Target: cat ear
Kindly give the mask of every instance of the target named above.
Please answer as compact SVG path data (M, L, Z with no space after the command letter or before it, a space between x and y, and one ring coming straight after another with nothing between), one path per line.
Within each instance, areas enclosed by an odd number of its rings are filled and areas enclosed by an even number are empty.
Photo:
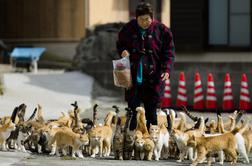
M150 128L152 126L151 122L150 124Z

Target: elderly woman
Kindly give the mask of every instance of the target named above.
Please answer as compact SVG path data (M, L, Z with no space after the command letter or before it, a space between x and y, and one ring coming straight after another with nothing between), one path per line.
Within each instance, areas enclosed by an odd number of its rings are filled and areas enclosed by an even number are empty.
M117 43L117 49L121 57L129 56L131 65L131 70L133 85L130 89L126 89L125 98L128 103L128 107L132 109L134 113L130 125L130 130L134 130L136 127L136 114L135 109L142 104L144 104L146 118L147 120L147 128L149 128L150 124L157 125L157 119L156 110L164 92L164 81L170 77L170 72L174 62L175 52L172 34L169 28L168 28L163 24L153 19L153 11L151 6L149 3L141 2L136 9L136 18L127 23L120 31Z

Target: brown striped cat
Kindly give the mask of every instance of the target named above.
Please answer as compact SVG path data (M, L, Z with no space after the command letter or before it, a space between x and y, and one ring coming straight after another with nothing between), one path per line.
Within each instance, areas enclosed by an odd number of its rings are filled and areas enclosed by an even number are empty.
M115 118L116 124L116 128L113 140L113 147L114 155L116 160L123 160L123 154L124 138L124 126L121 125L121 121L122 122L120 117L118 117L119 110L118 107L114 107L118 110L116 112L117 114Z

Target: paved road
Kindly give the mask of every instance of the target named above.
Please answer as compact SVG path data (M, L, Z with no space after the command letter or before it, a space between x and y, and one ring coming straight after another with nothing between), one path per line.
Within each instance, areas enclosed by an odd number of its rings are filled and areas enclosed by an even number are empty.
M170 160L150 161L133 161L135 160L128 161L124 161L114 160L112 157L104 159L105 158L98 158L94 159L89 157L85 157L84 159L69 160L64 160L61 158L57 157L53 157L42 155L35 155L27 156L23 154L14 152L13 151L11 157L4 156L4 160L20 159L22 159L18 161L16 160L11 164L14 166L24 166L22 165L29 166L72 166L70 165L79 166L120 166L150 166L154 166L152 165L159 166L183 166L188 165L190 164L189 160L182 163L176 163L175 160ZM3 153L8 154L5 152L0 152L0 156L1 161L0 165L3 166L10 163L4 162L4 164L2 164L2 155ZM245 165L240 162L239 161L238 165ZM226 163L223 165L230 165L230 163ZM250 161L252 161L252 157L251 156ZM219 164L215 164L213 165L217 165Z
M37 74L31 73L7 73L3 75L4 88L5 90L3 96L0 96L0 103L1 107L0 116L5 116L10 115L14 108L21 103L25 103L27 106L26 117L28 118L32 113L35 107L39 104L43 106L44 115L46 119L54 118L58 118L61 114L61 112L66 112L72 108L70 103L77 101L81 109L84 110L91 107L91 94L93 83L93 78L87 75L83 74L79 72L71 72L44 70L40 70Z

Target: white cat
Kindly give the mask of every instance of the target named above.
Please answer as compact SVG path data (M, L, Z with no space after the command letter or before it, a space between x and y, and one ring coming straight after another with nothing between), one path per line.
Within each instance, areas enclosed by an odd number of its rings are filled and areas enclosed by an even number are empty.
M168 152L169 144L169 137L170 139L169 133L165 126L163 125L160 127L156 125L150 125L150 130L149 128L150 134L150 135L155 145L154 150L155 161L156 159L158 162L159 158L160 160L162 148L165 148L165 152Z

